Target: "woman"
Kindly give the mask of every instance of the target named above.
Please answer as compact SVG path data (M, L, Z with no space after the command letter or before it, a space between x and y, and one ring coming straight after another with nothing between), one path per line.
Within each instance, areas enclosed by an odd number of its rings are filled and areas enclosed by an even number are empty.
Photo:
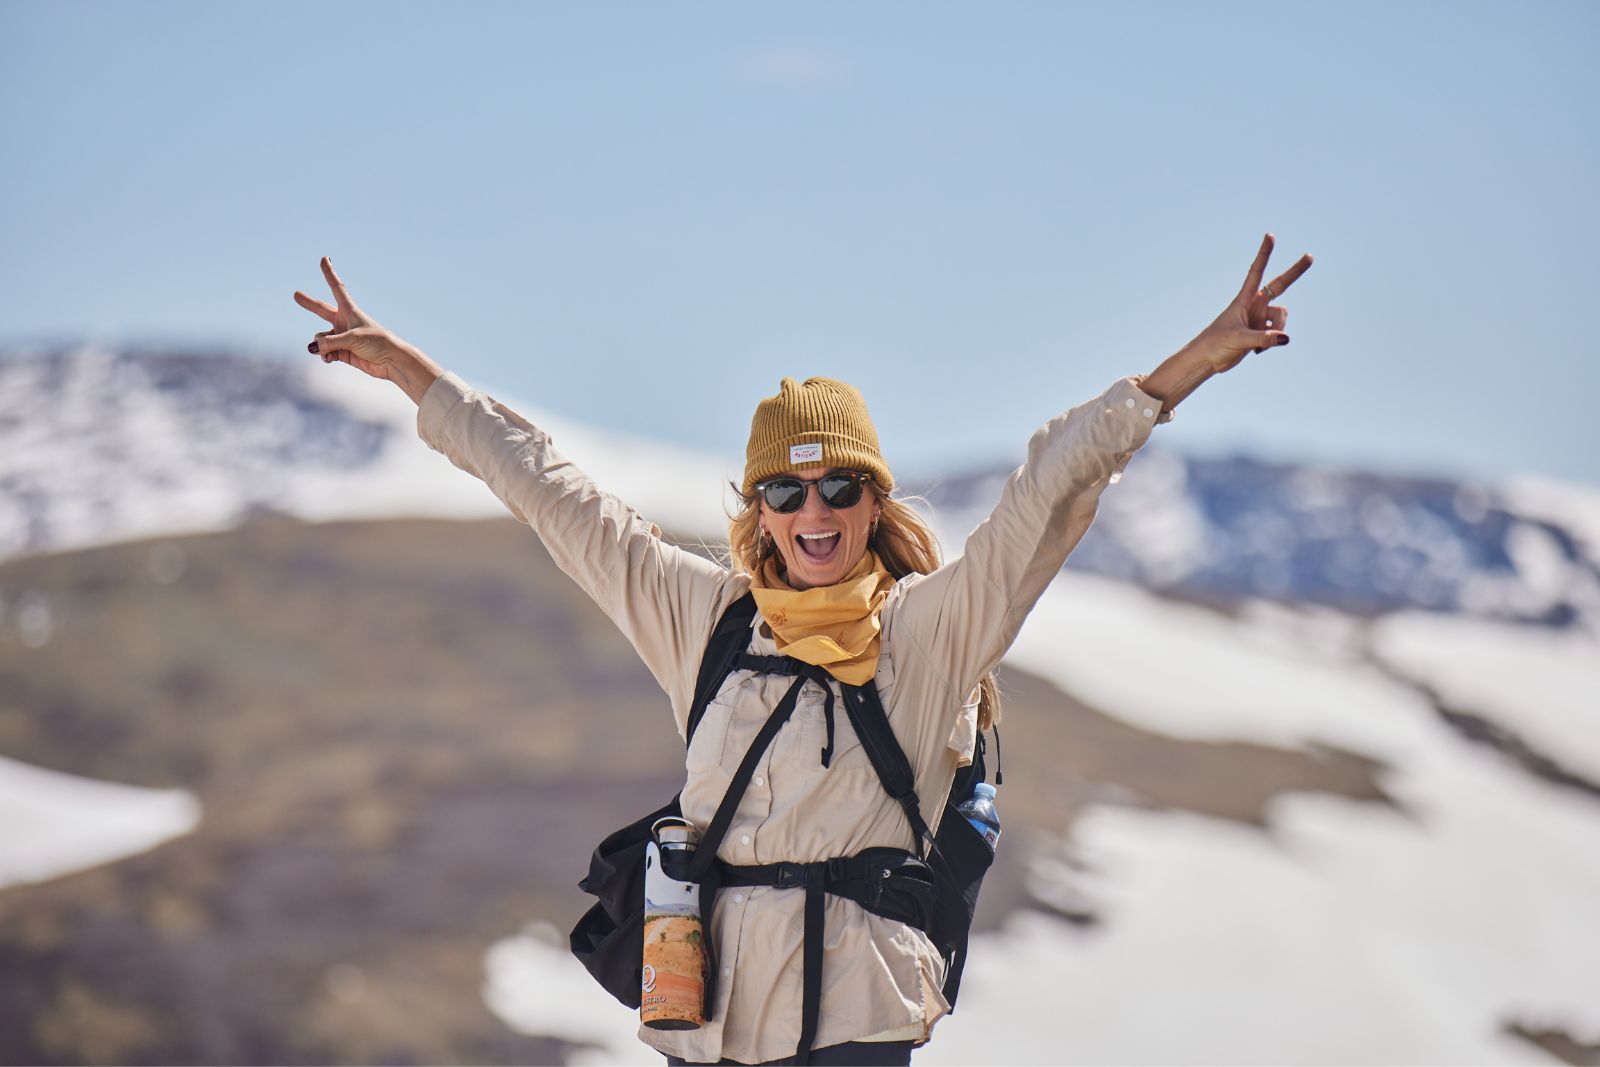
M1012 475L993 514L968 537L962 557L941 567L934 538L916 513L890 496L894 483L861 395L832 379L782 380L778 394L761 401L752 422L739 508L730 525L730 567L665 544L658 529L567 462L544 432L393 335L359 309L325 257L320 264L336 300L332 306L296 291L295 300L331 324L308 348L399 386L419 405L418 432L428 445L485 482L624 632L669 695L680 736L685 735L702 653L723 610L749 592L757 603L748 649L758 655L794 657L827 673L803 683L798 702L757 765L716 856L729 864L813 863L877 846L914 847L906 813L886 795L847 717L831 714L839 683L874 683L895 736L912 765L923 820L936 827L958 767L972 761L976 735L998 712L991 674L1033 605L1092 522L1100 493L1177 404L1210 375L1229 370L1250 353L1287 342L1285 309L1273 303L1313 262L1308 254L1263 288L1260 284L1274 241L1267 233L1239 293L1215 321L1150 374L1123 377L1098 397L1048 421L1031 439L1027 462ZM808 1044L802 1046L802 894L780 885L719 889L711 920L720 968L711 1020L695 1031L640 1030L640 1037L675 1062L712 1062L906 1063L950 1005L943 998L944 962L922 931L830 894L825 896L822 993ZM682 813L705 828L753 739L795 679L735 669L707 707L687 753Z

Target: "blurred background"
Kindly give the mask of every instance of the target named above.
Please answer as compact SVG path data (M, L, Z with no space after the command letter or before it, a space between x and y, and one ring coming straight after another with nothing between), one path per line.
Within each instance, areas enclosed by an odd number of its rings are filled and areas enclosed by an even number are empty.
M1600 1063L1600 439L1591 416L1600 363L1587 323L1597 287L1600 11L1593 4L665 5L0 3L0 1063L660 1063L564 949L589 851L603 834L672 795L683 767L666 700L628 645L486 488L417 439L415 407L395 388L305 353L321 322L291 301L294 289L327 297L316 261L328 254L365 310L469 382L550 429L567 455L694 551L714 548L755 403L787 375L841 376L862 388L900 481L923 496L950 555L992 506L1039 423L1169 356L1228 304L1266 231L1278 239L1269 278L1309 251L1317 262L1285 297L1293 341L1203 385L1133 459L1002 666L1003 839L956 1014L940 1023L916 1063Z

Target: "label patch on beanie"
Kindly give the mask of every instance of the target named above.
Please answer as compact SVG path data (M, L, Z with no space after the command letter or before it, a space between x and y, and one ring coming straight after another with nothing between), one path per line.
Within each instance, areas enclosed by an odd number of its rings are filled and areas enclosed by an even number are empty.
M791 445L789 452L789 460L791 464L811 462L819 462L822 458L822 447L820 443L807 443Z

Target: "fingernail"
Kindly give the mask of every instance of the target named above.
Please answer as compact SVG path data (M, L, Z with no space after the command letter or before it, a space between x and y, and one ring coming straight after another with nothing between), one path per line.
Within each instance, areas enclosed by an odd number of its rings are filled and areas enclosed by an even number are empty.
M309 352L313 354L318 354L319 352L317 345L317 342L314 341L310 343L309 342L307 347Z
M1288 335L1280 335L1278 342L1278 344L1285 345L1289 343L1290 339Z

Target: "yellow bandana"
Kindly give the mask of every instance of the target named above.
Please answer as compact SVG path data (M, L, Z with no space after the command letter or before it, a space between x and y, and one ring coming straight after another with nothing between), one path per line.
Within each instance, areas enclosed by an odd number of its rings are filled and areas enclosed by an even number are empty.
M878 616L882 603L896 582L871 549L838 584L795 591L776 570L776 556L769 557L752 579L752 591L762 615L773 632L778 652L823 668L841 682L861 686L874 677L879 653L881 627Z

